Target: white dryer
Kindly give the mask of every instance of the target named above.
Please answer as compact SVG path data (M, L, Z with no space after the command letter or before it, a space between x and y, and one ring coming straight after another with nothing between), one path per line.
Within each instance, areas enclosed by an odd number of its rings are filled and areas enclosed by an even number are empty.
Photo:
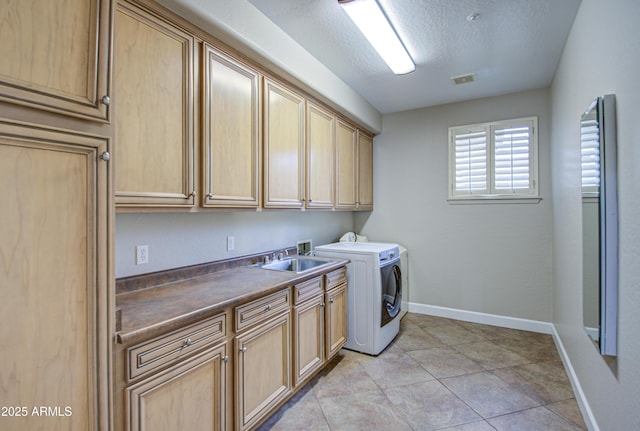
M345 348L373 355L379 354L395 337L399 332L402 291L402 279L399 248L398 244L365 242L339 242L316 247L314 252L317 256L349 259L351 263L347 264L347 340Z

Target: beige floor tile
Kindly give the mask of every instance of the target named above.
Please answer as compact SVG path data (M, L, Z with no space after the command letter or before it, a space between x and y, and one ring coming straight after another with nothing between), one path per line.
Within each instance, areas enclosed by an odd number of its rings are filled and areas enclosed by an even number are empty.
M570 422L578 426L580 429L585 430L587 429L579 407L574 397L571 399L562 401L544 406Z
M319 400L320 404L332 431L398 431L411 430L411 428L385 395L380 390L372 391L334 397L323 398Z
M574 396L570 383L562 366L554 361L550 362L533 363L515 367L511 367L493 370L493 373L521 391L542 404L547 404L568 399L575 397Z
M362 363L358 359L352 358L333 363L322 371L311 380L310 384L313 388L314 394L318 399L379 389L377 385L365 371Z
M499 431L511 431L515 430L522 431L538 431L542 430L563 431L578 431L580 428L545 408L542 407L530 409L490 419L487 421Z
M443 379L440 381L449 389L484 418L488 418L538 406L538 402L530 398L520 391L512 387L496 376L488 372L479 373Z
M458 323L466 329L481 336L484 340L491 340L508 337L514 338L518 338L522 336L522 331L514 329L482 324L473 322L458 321Z
M262 425L258 429L258 431L264 431L268 430L275 431L305 430L324 431L329 431L330 429L319 403L310 386L306 386L272 416Z
M342 430L392 431L427 429L442 431L518 431L530 429L537 431L553 431L586 429L553 340L549 335L409 313L401 320L401 333L378 357L342 349L319 374L265 423L259 431Z
M455 323L451 324L431 327L424 327L423 329L428 333L446 345L454 345L479 341L484 339L479 335L474 333Z
M479 421L470 423L456 426L452 427L443 428L437 431L496 431L494 427L491 426L488 422L484 421Z
M431 381L436 379L416 362L412 357L405 353L393 354L389 353L367 362L363 366L366 372L380 388L388 388L388 387L405 385L413 383Z
M493 341L482 341L473 343L461 344L452 346L453 349L478 363L484 368L488 370L525 364L530 362L529 360L508 349L502 347L498 345Z
M449 426L458 425L478 420L482 418L438 381L432 381L410 385L388 388L384 392L394 405L404 416L415 431L430 431Z
M405 324L409 324L417 326L436 326L453 323L451 319L434 316L415 313L407 313L401 321L401 329Z
M524 336L520 338L507 337L493 340L493 343L511 351L526 359L529 362L551 361L552 360L560 362L561 361L553 342L549 343L547 339L534 336Z
M403 330L396 338L393 342L392 348L397 349L395 350L405 352L410 351L443 346L442 342L428 333L423 329L419 327L411 327Z
M484 368L472 360L449 347L443 347L441 348L433 348L408 352L409 355L431 374L437 378L444 378L484 371Z

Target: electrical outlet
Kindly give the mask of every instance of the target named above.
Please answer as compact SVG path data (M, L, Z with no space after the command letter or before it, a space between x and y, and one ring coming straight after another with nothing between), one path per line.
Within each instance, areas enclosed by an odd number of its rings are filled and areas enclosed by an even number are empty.
M136 265L145 264L149 263L149 256L148 245L139 245L137 246L136 247Z
M228 236L227 239L227 251L231 251L235 249L235 237L233 236Z

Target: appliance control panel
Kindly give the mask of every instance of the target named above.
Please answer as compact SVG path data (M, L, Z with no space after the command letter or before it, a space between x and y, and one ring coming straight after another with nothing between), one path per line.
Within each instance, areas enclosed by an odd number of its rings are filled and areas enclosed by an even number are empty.
M399 249L397 246L392 248L385 250L379 252L379 261L380 263L389 261L394 259L398 257L399 255Z

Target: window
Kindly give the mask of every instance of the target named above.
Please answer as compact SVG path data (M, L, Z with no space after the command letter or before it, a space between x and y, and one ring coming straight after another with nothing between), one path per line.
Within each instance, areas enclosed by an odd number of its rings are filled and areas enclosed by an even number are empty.
M582 189L583 197L590 196L596 197L599 195L600 179L600 146L599 142L600 132L597 119L596 114L592 113L581 120L581 159Z
M520 119L454 127L449 127L449 200L470 200L539 198L537 171L537 116Z

